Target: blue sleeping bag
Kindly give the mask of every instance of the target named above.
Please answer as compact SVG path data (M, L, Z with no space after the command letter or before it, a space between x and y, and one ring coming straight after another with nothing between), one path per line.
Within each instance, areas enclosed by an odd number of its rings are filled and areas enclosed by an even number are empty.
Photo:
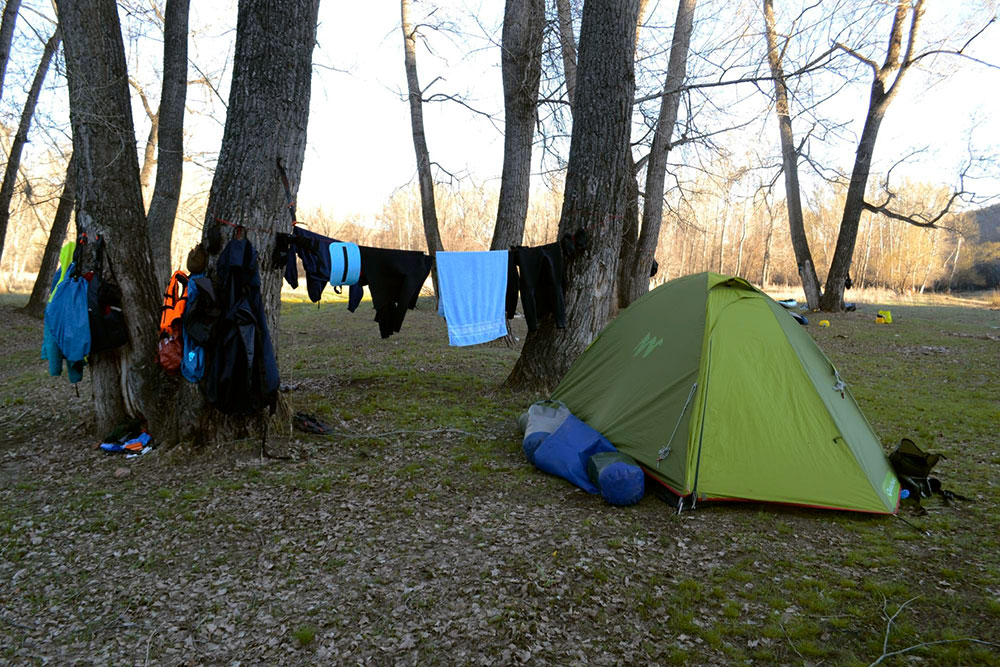
M541 470L564 478L591 494L596 494L600 491L590 480L587 473L587 465L591 456L600 452L615 452L615 448L603 435L575 416L569 415L555 431L541 442L534 451L534 463Z

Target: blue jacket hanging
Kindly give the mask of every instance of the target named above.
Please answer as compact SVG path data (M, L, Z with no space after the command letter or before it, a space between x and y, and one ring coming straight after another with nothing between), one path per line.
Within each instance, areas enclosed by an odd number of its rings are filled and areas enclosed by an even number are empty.
M61 375L64 358L67 363L69 380L72 384L82 380L82 369L84 360L89 353L91 344L90 327L88 308L88 282L76 274L76 264L71 262L65 272L57 273L50 299L45 309L42 358L49 360L49 375L56 376ZM64 251L62 259L65 263L69 259Z

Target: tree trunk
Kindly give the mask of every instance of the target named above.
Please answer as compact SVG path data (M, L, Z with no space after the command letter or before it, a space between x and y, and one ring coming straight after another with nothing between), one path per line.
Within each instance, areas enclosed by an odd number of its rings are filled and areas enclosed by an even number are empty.
M76 199L75 190L76 168L75 160L71 157L66 172L63 188L44 251L41 264L28 302L23 310L27 314L37 317L43 316L47 302L52 278L58 266L60 252L65 240Z
M638 179L638 171L640 167L636 163L632 154L631 144L625 154L626 192L626 200L622 231L623 236L619 256L619 275L616 282L617 302L617 309L622 309L628 306L626 295L627 278L628 268L634 263L639 231L639 201L640 193ZM649 0L640 0L635 35L633 43L633 62L635 58L635 52L638 46L641 26L647 11Z
M765 196L764 203L767 209L768 221L768 227L762 260L760 285L763 289L767 287L769 276L769 268L771 248L774 226L774 214L770 204Z
M624 0L620 2L589 2L585 4L580 39L580 54L571 145L559 234L584 227L590 237L587 249L570 260L566 268L566 329L556 329L551 318L546 318L535 332L529 333L520 357L508 380L509 385L517 387L552 387L606 324L616 306L616 281L626 200L626 163L634 89L634 41L639 0Z
M798 271L808 307L812 311L820 306L820 288L804 227L797 167L797 150L794 143L787 89L781 56L783 50L778 47L773 8L773 0L764 0L765 31L768 49L768 61L775 88L775 111L778 117L790 234Z
M631 143L624 157L626 180L625 205L622 228L622 240L619 253L618 272L616 283L616 310L625 309L630 303L628 286L638 247L639 225L639 202L640 192L638 180L638 167L633 157ZM647 286L649 276L647 271Z
M155 157L158 140L159 118L159 113L150 115L151 126L145 144L142 163L140 169L140 184L141 190L144 196L144 203L146 199L146 194L149 190L152 171L156 161Z
M158 285L166 285L172 268L171 245L173 228L179 201L183 171L183 124L187 85L187 55L189 0L167 0L165 13L163 81L157 123L159 131L157 170L154 190L147 215L147 221Z
M10 53L20 0L7 0L4 7L2 19L2 23L0 23L0 99L2 99L6 70L9 59Z
M60 28L63 32L77 177L77 223L79 230L106 238L108 258L122 291L129 344L120 350L89 355L94 385L96 427L100 434L112 428L126 414L144 413L153 428L157 422L155 389L150 381L156 370L152 360L158 331L159 291L153 279L151 253L145 227L126 66L117 8L114 0L59 0ZM123 360L128 369L124 383L121 374Z
M556 0L557 17L561 51L564 68L564 74L567 90L567 96L570 104L571 112L575 105L577 76L577 61L576 44L574 34L570 0Z
M696 5L696 0L680 0L678 8L660 111L648 161L641 229L633 256L629 266L624 267L622 278L625 282L622 301L623 308L646 293L649 287L649 275L659 239L662 218L666 168L672 133L677 119L682 87L686 76L686 64L689 51Z
M319 0L287 0L279 4L268 0L240 0L231 90L221 149L211 188L204 226L205 234L222 219L245 226L247 238L257 251L260 268L260 290L277 360L282 271L271 269L270 260L277 232L291 233L292 226L276 159L282 159L294 198L304 159L311 90L312 52L315 41ZM181 385L182 406L173 436L180 440L204 442L226 441L249 436L258 437L267 426L266 418L229 417L206 406L196 386L184 381ZM229 227L222 227L227 238Z
M46 43L30 89L23 108L19 124L11 146L0 191L0 257L2 257L10 213L10 207L18 174L21 154L27 139L34 113L48 68L60 42L60 32L58 28Z
M959 234L954 256L953 265L949 277L948 285L947 289L948 293L951 293L954 277L959 259L962 242L964 237Z
M545 20L544 0L507 0L503 25L501 62L504 92L505 126L503 167L496 223L491 244L491 250L505 249L521 243L529 204L532 143L535 125L537 100L540 81L542 48Z
M821 309L828 312L843 310L843 297L845 281L849 274L861 216L864 210L864 198L874 152L875 143L884 112L870 108L860 139L850 182L847 193L837 242L820 305Z
M843 310L844 283L850 271L861 215L865 207L864 199L879 128L886 111L899 90L904 76L915 61L911 59L926 4L921 2L913 4L909 32L903 57L903 34L907 17L911 9L911 3L907 0L898 0L894 18L887 43L887 56L880 68L870 61L864 61L873 68L873 76L867 113L860 139L845 202L836 248L832 259L820 305L821 309L828 312Z
M443 250L436 213L431 163L425 137L422 110L422 93L417 75L416 56L416 29L412 24L410 17L410 0L401 0L401 22L404 41L404 59L408 90L413 140L416 157L423 223L428 253L433 255L439 250ZM437 271L435 266L433 270L433 280L437 294Z

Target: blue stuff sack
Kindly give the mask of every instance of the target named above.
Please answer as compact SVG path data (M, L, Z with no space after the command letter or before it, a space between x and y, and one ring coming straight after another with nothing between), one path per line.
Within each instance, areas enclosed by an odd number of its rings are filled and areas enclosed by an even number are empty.
M644 473L640 467L619 461L604 468L598 478L598 485L601 495L609 504L621 506L638 503L644 495Z
M346 285L354 285L359 281L361 270L361 261L359 248L355 243L334 241L329 244L329 253L331 262L330 273L330 284L335 287Z

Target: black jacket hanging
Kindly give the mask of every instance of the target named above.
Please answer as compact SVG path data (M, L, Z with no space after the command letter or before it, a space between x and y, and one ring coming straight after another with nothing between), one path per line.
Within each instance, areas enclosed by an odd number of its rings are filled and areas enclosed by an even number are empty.
M215 326L206 378L205 393L207 400L223 413L238 415L253 415L267 405L273 413L276 406L279 376L260 291L260 280L257 264L257 254L250 242L244 239L234 239L229 242L221 253L216 267L217 277L216 297L221 314Z

